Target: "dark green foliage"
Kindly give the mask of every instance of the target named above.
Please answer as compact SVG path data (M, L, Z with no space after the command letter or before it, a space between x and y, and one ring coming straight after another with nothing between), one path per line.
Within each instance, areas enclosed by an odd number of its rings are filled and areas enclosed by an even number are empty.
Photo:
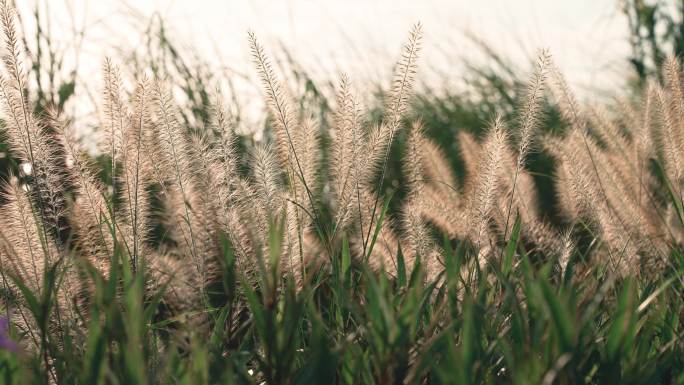
M678 56L684 55L684 3L676 0L658 0L652 1L634 0L621 1L622 10L627 20L629 29L629 41L633 52L629 59L635 74L635 79L638 86L643 86L648 77L660 76L659 70L662 66L667 53L671 52Z
M274 270L262 269L255 286L236 274L230 245L224 241L224 266L223 303L207 308L200 327L195 314L157 322L160 294L143 297L141 274L133 274L116 253L109 276L100 277L94 268L87 269L96 285L90 299L83 347L52 329L41 327L40 351L0 352L0 384L48 383L57 378L59 384L234 384L306 384L310 383L351 384L478 384L580 383L673 384L684 382L684 353L682 311L684 304L684 265L665 271L654 282L638 278L618 278L594 269L586 273L592 279L571 276L561 277L553 262L533 266L518 239L521 228L517 220L500 265L494 262L480 270L468 245L445 243L446 269L437 282L424 282L420 264L400 274L396 280L369 271L365 264L351 261L346 239L328 271L323 271L300 290L290 278L278 278ZM44 293L22 292L39 325L54 308L53 292L59 283L59 268L46 271ZM52 372L45 372L41 352L50 352ZM273 226L272 247L282 240L282 230Z

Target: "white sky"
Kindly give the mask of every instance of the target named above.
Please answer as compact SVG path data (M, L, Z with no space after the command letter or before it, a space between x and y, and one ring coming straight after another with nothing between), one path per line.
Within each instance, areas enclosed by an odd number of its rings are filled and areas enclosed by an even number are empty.
M246 31L251 28L271 52L282 42L300 63L316 75L328 78L340 71L348 72L355 83L388 78L394 61L411 25L418 21L422 22L425 33L421 77L429 79L435 71L456 75L461 68L461 58L476 57L473 45L465 36L466 32L481 38L503 55L524 68L530 68L528 59L538 48L548 48L572 85L582 94L588 87L614 90L624 85L624 75L629 71L625 60L630 50L626 40L626 22L620 13L617 0L374 0L149 0L134 2L107 0L15 0L27 23L33 6L38 2L43 13L49 14L51 33L67 46L74 43L72 25L85 31L79 62L80 72L90 87L99 76L100 63L105 56L116 55L112 47L139 44L141 22L132 22L132 12L147 18L158 11L167 22L171 36L212 62L223 63L239 73L254 76L246 40Z

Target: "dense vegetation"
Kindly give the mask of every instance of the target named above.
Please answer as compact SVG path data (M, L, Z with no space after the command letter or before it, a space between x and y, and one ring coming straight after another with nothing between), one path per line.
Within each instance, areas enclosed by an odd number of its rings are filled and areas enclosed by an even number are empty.
M402 50L389 91L382 94L382 109L364 107L348 75L339 77L336 101L293 101L253 32L248 38L269 111L268 138L258 143L243 140L234 132L239 117L189 71L182 87L191 96L181 105L172 97L173 78L141 72L129 90L112 60L104 61L100 129L103 139L97 159L77 140L73 122L60 111L74 87L52 96L31 92L12 6L1 0L0 18L5 44L0 82L0 103L8 156L0 215L0 276L4 317L0 325L0 382L10 384L303 384L314 383L365 384L578 383L683 384L684 234L684 86L677 56L663 57L658 75L643 74L643 86L614 104L586 106L578 102L548 53L541 51L528 81L501 83L492 75L483 82L500 87L476 104L455 95L414 94L413 85L419 73L421 25L414 26ZM464 121L481 122L490 121L488 128L451 131Z

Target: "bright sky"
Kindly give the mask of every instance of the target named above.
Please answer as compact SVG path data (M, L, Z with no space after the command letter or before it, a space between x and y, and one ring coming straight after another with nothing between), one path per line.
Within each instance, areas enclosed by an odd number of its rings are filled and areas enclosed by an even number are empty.
M72 25L85 29L85 39L80 47L79 66L84 79L98 79L102 57L116 54L112 47L139 44L141 22L132 22L131 13L147 18L157 12L167 20L171 36L213 62L222 63L239 73L254 76L245 34L248 29L253 29L271 52L282 43L303 66L316 75L328 78L340 71L348 72L356 83L388 78L394 61L411 25L420 20L425 32L421 77L429 79L436 72L458 75L462 58L476 57L472 42L465 37L466 32L479 37L522 68L530 68L529 58L538 48L548 48L572 85L582 94L587 88L616 89L622 86L627 69L626 58L630 50L626 40L626 21L619 12L618 0L281 0L148 0L128 3L114 0L16 0L26 22L37 1L43 13L50 15L52 33L67 46L74 43Z

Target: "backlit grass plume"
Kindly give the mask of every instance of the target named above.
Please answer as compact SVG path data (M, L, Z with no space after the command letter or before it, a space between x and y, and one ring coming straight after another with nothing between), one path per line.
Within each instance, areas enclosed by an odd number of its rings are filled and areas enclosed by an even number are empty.
M526 87L517 93L514 114L494 113L482 134L462 130L442 142L413 105L422 37L420 23L410 30L377 115L367 109L349 75L340 75L330 110L313 111L288 93L275 66L253 31L246 35L266 104L268 133L261 139L249 140L235 132L241 118L216 95L202 99L204 130L184 118L191 115L174 96L174 80L158 70L138 73L129 85L112 59L104 60L98 116L102 138L96 154L88 152L78 139L80 124L49 105L36 108L21 57L24 50L10 2L0 0L0 17L4 38L0 86L1 124L16 168L2 184L0 203L0 279L3 310L11 326L0 339L18 339L26 356L0 350L0 380L20 373L36 383L60 384L151 383L339 384L516 383L674 383L682 364L681 322L684 231L682 192L684 184L684 95L678 58L665 59L662 84L654 80L634 98L588 106L578 100L546 50L540 52ZM556 197L552 211L542 205L543 183L551 180ZM551 155L553 176L539 173L532 159ZM549 130L549 110L561 119L559 130ZM461 176L452 167L456 157L462 167Z

